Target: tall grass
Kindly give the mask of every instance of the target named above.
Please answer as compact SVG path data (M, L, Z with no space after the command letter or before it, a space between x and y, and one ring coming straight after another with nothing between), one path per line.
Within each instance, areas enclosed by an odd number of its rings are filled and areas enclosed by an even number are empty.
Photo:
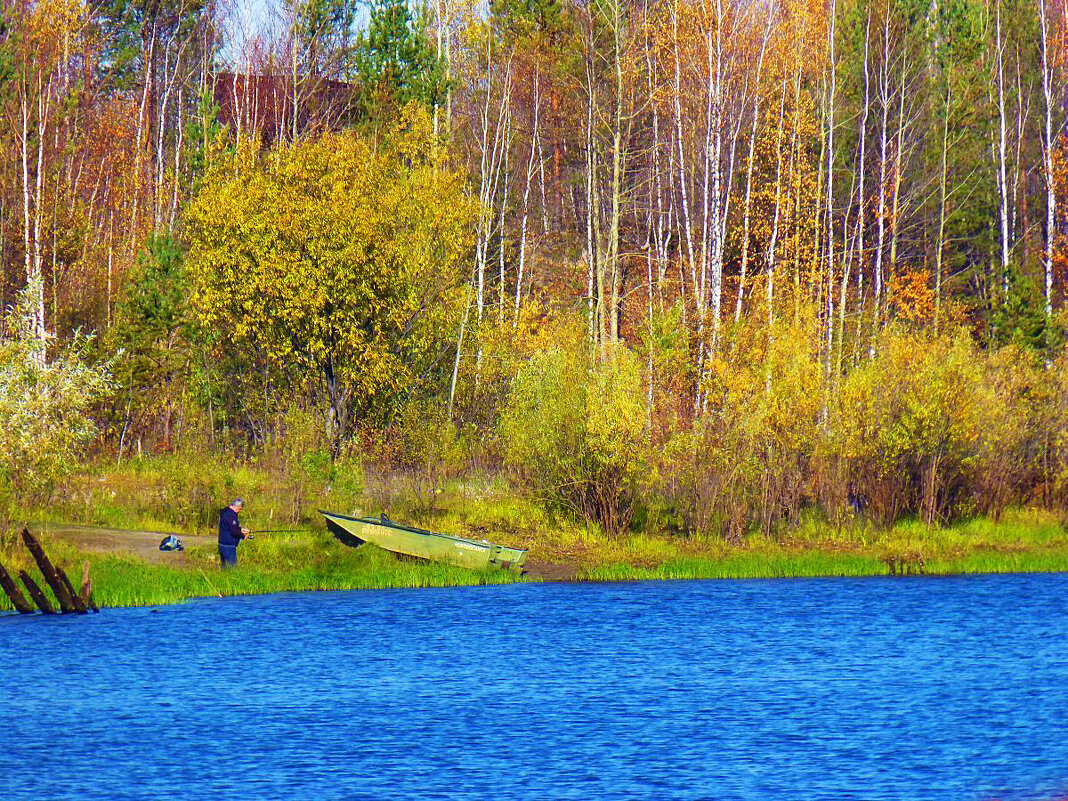
M874 556L824 553L808 551L792 554L769 555L760 553L738 555L722 559L694 557L671 560L651 569L622 564L604 565L590 568L580 573L578 579L586 581L618 581L664 579L742 579L820 577L858 577L888 575L888 564ZM988 552L970 554L950 559L927 560L922 571L926 575L946 575L991 573L1056 572L1068 571L1068 553L1031 553L1009 554Z
M259 528L295 526L315 522L317 508L351 509L363 500L361 471L357 465L339 463L326 471L228 463L202 456L166 454L126 460L120 464L98 462L72 478L46 504L24 510L24 518L14 523L75 523L125 529L167 530L190 534L210 531L217 520L218 510L236 496L247 499L245 520Z

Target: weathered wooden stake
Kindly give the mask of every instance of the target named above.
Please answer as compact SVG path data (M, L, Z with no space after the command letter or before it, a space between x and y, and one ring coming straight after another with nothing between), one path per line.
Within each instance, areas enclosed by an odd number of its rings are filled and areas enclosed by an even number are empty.
M91 609L96 613L99 613L99 609L93 598L92 589L92 582L90 574L90 563L87 559L83 565L82 581L79 595L80 599L85 606Z
M46 581L53 591L59 603L62 613L72 613L78 611L75 605L70 591L44 552L40 544L28 529L24 528L21 533L23 541L33 556Z
M63 569L57 565L56 568L57 573L70 595L75 611L81 614L85 614L89 611L87 605L83 603Z
M40 588L26 572L23 570L19 572L19 576L34 601L42 613L51 615L57 613Z
M20 614L31 614L35 611L33 604L27 601L4 566L0 563L0 583L9 599Z
M84 564L80 592L76 591L65 571L50 561L41 544L25 527L21 534L24 543L29 550L49 587L53 590L62 612L86 614L91 609L97 613L99 609L93 598L90 571L90 563L87 559ZM27 602L19 588L4 566L0 563L0 586L20 614L33 614L35 605L43 614L57 614L56 609L37 583L25 570L19 570L18 575L34 603Z

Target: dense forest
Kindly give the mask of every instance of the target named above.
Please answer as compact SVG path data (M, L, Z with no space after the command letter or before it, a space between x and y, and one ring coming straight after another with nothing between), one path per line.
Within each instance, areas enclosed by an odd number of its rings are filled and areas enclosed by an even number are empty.
M1064 349L1068 282L1068 4L1062 0L503 0L499 2L283 0L254 31L240 13L213 0L0 0L0 295L6 319L0 355L0 490L8 510L56 491L78 460L211 452L224 458L363 464L421 477L426 490L472 472L498 472L541 503L617 534L642 524L736 540L750 530L781 531L810 508L836 524L860 514L885 525L910 515L932 524L1021 504L1068 508L1068 358Z

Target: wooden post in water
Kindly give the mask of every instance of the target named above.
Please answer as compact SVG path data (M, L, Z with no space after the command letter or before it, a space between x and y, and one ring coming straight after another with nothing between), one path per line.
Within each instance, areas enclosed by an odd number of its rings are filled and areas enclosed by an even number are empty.
M73 584L63 569L50 561L41 544L25 527L21 533L22 539L59 603L61 612L86 614L91 609L97 613L99 609L93 598L89 560L84 561L80 592L75 590ZM0 586L20 614L33 614L34 604L44 614L56 614L57 610L33 578L24 569L18 572L19 578L29 594L33 604L26 601L14 580L0 563Z
M57 565L56 570L58 575L62 581L70 595L75 611L81 614L87 614L89 610L86 604L82 601L65 572L62 568Z
M34 601L42 613L47 614L56 614L56 610L52 606L40 588L26 572L25 570L19 571L19 576Z
M99 609L93 598L92 591L92 582L90 574L90 561L86 559L83 565L82 581L79 594L79 598L84 605L95 613L99 613Z
M51 563L40 544L28 529L24 528L21 533L22 538L26 546L34 558L46 581L53 591L59 603L62 613L71 613L79 611L72 597L72 592L68 589L69 581L65 582Z
M7 596L17 611L21 614L31 614L35 611L33 604L26 600L18 588L13 579L4 566L0 563L0 586L2 586Z

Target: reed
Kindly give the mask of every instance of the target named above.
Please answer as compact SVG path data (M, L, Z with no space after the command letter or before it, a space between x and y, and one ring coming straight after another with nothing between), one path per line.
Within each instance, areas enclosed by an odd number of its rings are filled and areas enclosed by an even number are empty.
M1052 552L1018 552L1014 553L996 552L978 552L956 557L939 558L927 562L927 573L942 575L995 573L1068 572L1068 553L1054 551Z

